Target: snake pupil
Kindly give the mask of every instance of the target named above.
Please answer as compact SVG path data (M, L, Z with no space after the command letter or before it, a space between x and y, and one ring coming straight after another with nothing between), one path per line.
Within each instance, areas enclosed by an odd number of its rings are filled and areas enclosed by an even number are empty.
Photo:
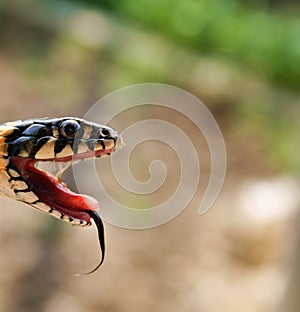
M101 131L101 135L104 136L110 136L110 131L107 129L106 128L102 128Z
M65 126L64 130L66 134L66 135L71 136L73 136L75 134L76 130L74 126L75 125L68 125L66 126Z
M70 120L62 122L60 129L61 129L61 134L67 138L69 139L73 139L74 138L76 133L79 129L80 128L80 124L74 120Z

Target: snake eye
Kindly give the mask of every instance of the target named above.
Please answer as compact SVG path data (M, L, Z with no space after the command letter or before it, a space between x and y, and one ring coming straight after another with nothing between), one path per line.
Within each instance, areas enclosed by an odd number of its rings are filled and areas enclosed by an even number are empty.
M99 131L99 132L102 137L107 137L111 136L111 134L109 130L110 129L105 128L101 128Z
M75 136L77 132L80 128L80 124L77 121L73 120L67 120L62 122L59 129L61 134L65 137L69 139L73 139Z

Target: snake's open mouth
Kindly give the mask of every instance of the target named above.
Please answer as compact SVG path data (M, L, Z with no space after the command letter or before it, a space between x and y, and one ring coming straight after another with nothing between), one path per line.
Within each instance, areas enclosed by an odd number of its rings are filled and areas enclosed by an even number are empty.
M79 225L91 225L91 218L93 219L98 230L98 235L102 256L99 263L89 274L95 271L100 267L104 260L105 251L104 230L102 221L97 212L99 207L98 203L93 197L86 195L76 193L67 188L66 184L61 181L61 174L75 161L96 157L109 154L113 151L111 150L103 150L92 153L88 152L74 155L70 157L58 158L43 160L28 158L16 157L12 157L11 161L27 184L27 189L22 191L32 192L39 198L31 204L39 209L44 207L51 213L63 220ZM56 175L52 175L48 172L40 168L46 163L50 162L61 165L57 167Z
M102 150L94 152L87 152L66 157L40 160L33 158L12 157L11 160L12 164L16 167L22 177L26 182L27 188L23 190L17 190L20 192L32 192L39 198L30 204L41 210L44 210L65 221L68 221L77 225L91 225L90 221L91 217L89 211L97 211L99 207L98 203L93 197L86 195L76 193L67 188L66 184L61 181L61 175L73 162L94 157L110 154L113 150ZM43 164L46 164L50 162L57 164L56 171L52 176L49 172L45 171ZM49 207L45 207L43 204L47 205Z

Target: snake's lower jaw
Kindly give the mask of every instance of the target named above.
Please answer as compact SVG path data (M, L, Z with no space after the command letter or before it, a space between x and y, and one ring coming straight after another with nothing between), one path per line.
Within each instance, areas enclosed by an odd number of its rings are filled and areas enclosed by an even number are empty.
M99 264L94 269L89 272L83 274L90 274L96 271L100 267L104 260L105 250L104 227L101 219L97 212L96 212L99 208L98 202L92 197L87 195L77 194L69 190L63 182L41 170L35 165L36 161L32 159L16 158L11 158L12 165L18 168L22 175L25 179L31 190L40 199L35 203L31 205L41 210L41 207L48 207L48 212L62 220L71 222L75 220L79 220L79 223L73 223L77 225L91 225L90 219L93 219L97 228L100 247L102 255Z
M91 224L90 220L90 216L87 212L91 210L95 211L99 209L98 203L94 198L87 195L77 194L70 190L57 178L52 176L45 171L39 169L36 165L37 161L35 159L31 159L18 157L13 157L11 160L11 164L18 169L22 177L28 186L24 194L28 195L28 191L32 192L38 199L33 202L26 202L29 204L38 209L48 213L64 221L70 222L76 225L86 226ZM17 192L22 194L22 189Z

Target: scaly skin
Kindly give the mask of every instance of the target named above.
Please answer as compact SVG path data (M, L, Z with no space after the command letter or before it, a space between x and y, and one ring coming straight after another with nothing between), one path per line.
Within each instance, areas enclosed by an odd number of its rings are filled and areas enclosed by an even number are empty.
M109 127L86 121L80 118L67 117L51 119L47 118L10 122L0 125L0 195L22 202L51 215L63 221L82 226L90 226L92 218L97 226L100 246L102 251L101 261L97 267L89 273L94 272L103 262L105 249L103 224L96 211L99 207L97 201L92 197L75 193L69 190L61 180L62 173L75 161L88 159L113 154L122 144L122 140L117 131ZM54 177L39 168L39 164L46 161L56 163L59 169Z

